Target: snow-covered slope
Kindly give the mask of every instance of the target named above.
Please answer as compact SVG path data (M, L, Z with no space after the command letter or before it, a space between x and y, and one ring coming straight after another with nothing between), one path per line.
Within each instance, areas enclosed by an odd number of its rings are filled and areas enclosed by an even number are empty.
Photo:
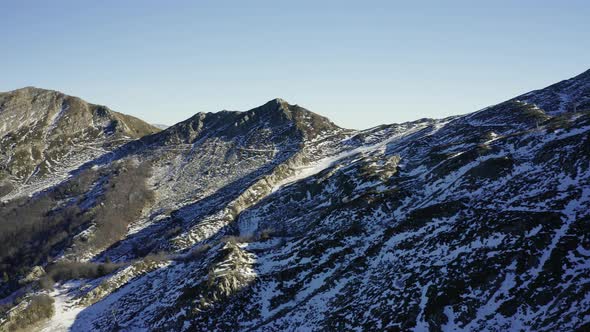
M134 141L85 165L84 169L108 170L127 161L151 167L151 175L145 179L156 198L131 222L127 236L107 247L78 255L97 264L109 260L120 264L117 270L95 277L55 283L53 291L40 290L31 282L25 292L54 296L55 315L34 328L108 331L115 330L193 331L376 330L509 331L514 330L559 331L583 330L590 327L590 135L590 115L588 73L474 113L437 120L427 119L357 131L339 128L326 119L278 98L247 112L200 113L157 134ZM97 177L94 186L61 199L84 206L90 197L100 201L102 177ZM11 311L25 310L28 302L24 301ZM66 249L57 259L72 258ZM9 310L3 325L8 326L11 318Z
M134 117L112 111L103 106L89 104L79 98L68 96L56 91L28 87L0 94L0 199L6 200L36 192L59 182L65 178L68 172L93 159L125 143L160 130Z
M524 101L528 103L532 103L545 110L551 115L558 115L570 112L576 112L579 110L587 110L590 106L590 70L589 70L573 78L562 81L544 89L531 92L518 97L515 99Z

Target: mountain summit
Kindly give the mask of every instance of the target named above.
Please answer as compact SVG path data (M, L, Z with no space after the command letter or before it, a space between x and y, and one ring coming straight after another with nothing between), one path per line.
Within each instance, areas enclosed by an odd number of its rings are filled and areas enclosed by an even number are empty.
M253 130L271 130L284 139L313 139L324 133L342 130L328 119L305 109L297 105L291 105L280 98L276 98L260 106L245 112L231 111L226 110L214 113L197 113L192 117L168 128L158 136L151 137L150 140L154 142L161 141L167 141L179 143L190 143L204 136L216 136L229 138L244 135ZM279 139L278 136L272 139Z
M127 141L133 140L158 131L158 129L136 118L113 111L104 106L90 104L76 97L69 96L59 92L31 87L28 87L0 94L0 196L24 194L54 184L71 170ZM20 192L13 192L19 189L31 188Z
M1 291L0 329L72 330L77 331L147 330L162 331L405 330L428 331L588 330L590 322L590 236L590 118L588 72L579 76L466 115L385 125L361 131L342 129L323 117L277 98L246 112L199 113L162 131L133 140L101 154L70 173L70 177L30 196L8 200L0 211L0 272L4 276ZM51 104L51 97L37 105L33 101L22 103L20 113L41 114ZM101 126L100 142L115 134ZM44 124L39 130L52 138L54 131Z

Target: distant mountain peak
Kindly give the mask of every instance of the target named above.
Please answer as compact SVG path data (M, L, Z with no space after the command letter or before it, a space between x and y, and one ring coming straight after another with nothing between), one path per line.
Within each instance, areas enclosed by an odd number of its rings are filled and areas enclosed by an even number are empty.
M44 93L51 94L67 96L70 97L75 98L77 97L70 96L62 92L56 90L41 88L33 86L27 86L20 88L9 91L2 93L3 94L13 95L20 94L29 94L36 95Z
M344 130L326 118L297 105L293 105L280 98L275 98L255 108L245 111L234 111L224 110L217 112L200 112L187 119L164 130L161 135L168 137L163 140L169 142L193 142L203 135L216 135L230 137L244 135L254 128L263 127L274 129L292 127L293 131L285 131L283 135L300 135L307 139L314 139L318 134ZM152 137L150 141L158 140L158 137Z
M282 104L284 103L288 104L289 103L285 100L279 97L275 98L271 101L273 101L278 104Z
M113 149L124 143L159 131L159 129L148 124L137 118L113 111L105 106L88 103L77 97L70 96L58 91L50 90L30 86L0 94L0 186L21 187L28 185L34 186L41 183L52 184L44 180L51 178L57 182L61 177L54 174L66 175L65 171L70 170L81 164ZM13 190L0 190L1 197ZM15 195L20 194L17 189Z

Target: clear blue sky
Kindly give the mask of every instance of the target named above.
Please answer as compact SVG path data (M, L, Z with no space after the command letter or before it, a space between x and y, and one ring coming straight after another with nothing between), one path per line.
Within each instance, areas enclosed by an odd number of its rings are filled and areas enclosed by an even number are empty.
M174 124L200 111L247 110L278 96L329 117L339 125L351 128L365 128L379 124L466 113L578 74L590 67L590 1L257 1L23 1L0 1L0 30L2 34L0 53L0 92L30 85L57 90L134 115L153 123Z

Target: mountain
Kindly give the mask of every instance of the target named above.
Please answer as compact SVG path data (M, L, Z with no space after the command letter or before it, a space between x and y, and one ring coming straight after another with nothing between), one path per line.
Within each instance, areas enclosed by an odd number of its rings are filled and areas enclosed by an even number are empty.
M530 92L517 98L527 102L527 103L534 104L547 111L550 115L555 116L562 114L587 110L590 106L590 70L589 70L571 79L562 81L544 89Z
M151 125L162 130L166 129L171 126L163 124L162 124L153 124Z
M68 172L124 143L158 131L158 129L134 117L115 112L104 106L90 104L78 98L69 96L56 91L28 87L5 93L0 93L0 200L29 194L52 185L64 179Z
M9 225L0 242L0 268L4 274L0 329L25 328L48 331L63 330L86 331L137 330L172 331L217 330L271 331L294 330L422 330L447 331L498 330L581 331L590 328L590 169L590 70L578 76L467 115L380 126L359 131L340 128L325 118L278 98L247 112L200 113L162 131L122 144L70 171L70 177L33 196L7 202L0 212L0 226ZM22 216L31 221L25 224L13 222Z

